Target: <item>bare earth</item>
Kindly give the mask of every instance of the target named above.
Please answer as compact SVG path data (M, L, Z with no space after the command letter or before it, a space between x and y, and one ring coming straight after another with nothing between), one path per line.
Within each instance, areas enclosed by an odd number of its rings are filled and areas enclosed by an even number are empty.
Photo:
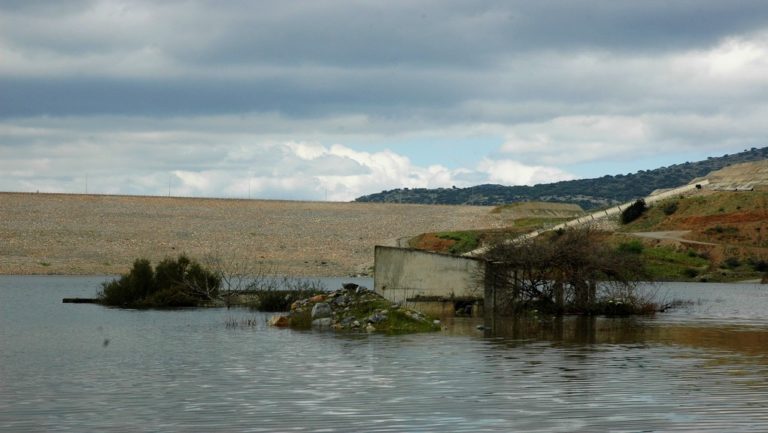
M373 262L374 245L395 245L398 238L434 231L497 228L504 223L502 215L492 213L489 207L274 201L222 199L16 193L0 193L0 274L106 275L126 272L136 258L145 257L155 261L184 252L195 259L211 253L228 260L261 262L270 269L285 274L308 276L343 276L368 273Z

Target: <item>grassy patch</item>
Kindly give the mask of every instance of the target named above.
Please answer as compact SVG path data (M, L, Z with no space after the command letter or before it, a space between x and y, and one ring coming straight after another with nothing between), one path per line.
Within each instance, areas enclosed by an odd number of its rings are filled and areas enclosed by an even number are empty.
M441 232L436 234L437 238L455 241L449 248L448 253L459 255L471 251L477 248L480 242L478 234L476 232L462 231L456 231L452 232Z
M439 325L435 325L432 321L423 321L417 320L403 311L397 310L390 312L387 316L387 320L383 321L376 325L377 331L394 334L438 331L440 329Z
M644 248L642 252L642 256L648 270L654 279L670 281L691 279L704 272L709 266L709 261L696 254L690 254L689 251L681 251L674 248L663 246L658 246L653 248Z

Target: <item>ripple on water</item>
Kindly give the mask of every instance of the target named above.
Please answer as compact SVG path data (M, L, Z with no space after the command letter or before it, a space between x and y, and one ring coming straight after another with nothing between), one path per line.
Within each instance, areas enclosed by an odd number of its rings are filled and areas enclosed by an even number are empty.
M722 298L725 302L696 305L694 309L654 318L626 321L609 319L567 320L528 335L513 323L493 336L484 336L467 323L465 335L436 334L401 336L353 336L279 330L261 326L231 330L224 325L228 318L256 318L262 324L267 316L243 310L128 311L60 304L61 293L74 297L92 280L18 279L12 284L0 277L0 431L182 431L186 432L347 431L393 432L402 431L543 431L551 432L635 431L768 431L768 328L752 310L766 307L765 298L750 287ZM734 296L737 304L750 306L741 319L731 320ZM696 296L715 299L712 289L695 287Z

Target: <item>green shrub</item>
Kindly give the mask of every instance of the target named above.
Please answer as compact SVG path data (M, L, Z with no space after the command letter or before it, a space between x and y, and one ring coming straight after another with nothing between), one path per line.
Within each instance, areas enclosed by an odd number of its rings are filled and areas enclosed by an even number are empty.
M275 278L267 278L253 282L247 289L258 296L258 302L255 309L268 312L279 312L288 311L293 303L299 300L309 298L327 292L327 288L318 280L314 281L285 277L281 279Z
M622 224L627 224L639 218L648 208L644 200L639 198L637 201L622 211L621 216L621 220Z
M624 253L640 254L643 252L644 246L641 241L637 240L632 240L632 241L621 243L618 247L618 251Z
M724 260L723 265L725 267L729 269L733 269L737 268L741 264L739 259L736 257L729 257Z
M662 208L664 214L668 216L669 216L675 213L678 209L678 203L676 202L672 202L667 204Z
M102 304L113 306L136 308L161 307L177 307L196 306L203 302L215 299L218 295L221 280L213 273L203 268L195 261L190 259L184 255L180 255L177 259L164 259L153 269L149 260L145 259L137 259L128 274L124 274L118 279L103 283L99 299Z
M699 271L697 269L691 268L687 268L683 271L683 275L688 278L694 278L699 275Z
M758 260L752 259L750 260L750 264L756 272L768 272L768 262L762 259Z

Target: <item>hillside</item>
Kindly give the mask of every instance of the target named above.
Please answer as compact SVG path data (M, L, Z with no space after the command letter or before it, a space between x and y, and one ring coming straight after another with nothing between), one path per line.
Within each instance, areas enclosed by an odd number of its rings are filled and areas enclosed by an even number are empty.
M737 280L760 279L768 270L768 189L758 188L753 191L719 191L707 190L695 195L670 199L651 207L642 217L630 224L620 228L616 235L617 242L641 254L655 276L663 280L727 281Z
M690 162L630 174L608 175L598 178L567 181L529 186L480 185L466 188L410 189L406 188L386 191L357 198L357 202L374 202L473 205L496 205L527 201L546 201L578 204L586 210L620 203L646 196L655 190L675 187L686 184L695 178L704 176L713 171L718 170L733 164L768 159L768 147L758 149L754 148L736 154L711 157L704 161Z
M481 245L503 238L507 239L516 237L534 230L558 224L584 215L584 211L576 204L540 202L520 202L495 207L491 213L499 216L503 227L491 229L424 233L410 239L407 245L413 248L430 251L451 254L462 254L470 251Z

